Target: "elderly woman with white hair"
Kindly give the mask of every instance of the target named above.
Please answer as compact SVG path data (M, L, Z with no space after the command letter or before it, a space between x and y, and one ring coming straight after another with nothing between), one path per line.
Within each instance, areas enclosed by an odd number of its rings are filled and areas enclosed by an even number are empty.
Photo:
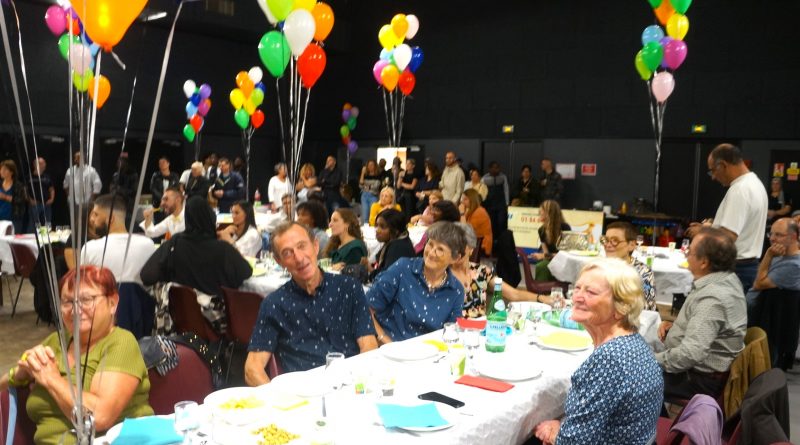
M372 204L369 211L369 226L375 226L377 215L384 210L393 209L401 211L400 205L395 202L395 192L393 188L387 186L381 190L378 201Z
M661 370L645 340L638 334L639 318L643 304L641 279L634 269L619 259L600 259L586 265L581 271L575 286L571 319L583 325L593 340L595 350L573 375L565 406L565 416L560 420L548 420L536 425L534 435L545 444L646 444L655 435L657 422L663 399L663 379Z

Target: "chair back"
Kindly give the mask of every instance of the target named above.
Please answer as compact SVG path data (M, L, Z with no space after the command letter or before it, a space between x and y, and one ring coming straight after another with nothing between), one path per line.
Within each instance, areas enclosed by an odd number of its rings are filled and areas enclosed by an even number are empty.
M155 298L150 295L142 286L134 282L124 282L119 284L119 304L115 316L116 325L131 332L137 340L144 336L152 335L155 321L156 303Z
M483 248L482 245L484 237L480 236L482 237L477 237L477 243L475 248L472 252L469 261L473 263L480 263Z
M745 346L731 364L729 376L723 391L722 404L727 418L733 415L739 408L752 381L761 374L771 368L770 355L766 332L758 327L752 327L747 329L744 340Z
M756 306L753 311L749 324L761 327L766 333L773 366L786 370L792 367L798 346L798 332L800 332L800 291L786 289L774 288L761 291Z
M259 294L237 290L232 288L222 287L226 313L228 320L228 327L225 335L228 340L247 345L249 344L252 332L256 323L261 303L263 299Z
M28 246L18 243L10 242L9 245L11 249L14 261L15 273L23 278L27 278L29 279L36 263L36 258L35 256Z
M553 287L562 287L565 297L569 286L569 283L558 281L538 281L534 279L530 263L524 250L520 248L516 248L517 254L521 259L523 263L523 268L524 278L527 290L533 293L549 295Z
M687 436L689 443L700 444L718 444L722 434L723 422L723 414L717 402L710 396L703 394L696 394L689 402L682 411L678 419L670 429L670 432L667 437L669 443L671 437Z
M517 255L519 256L523 264L523 274L526 287L529 292L534 292L534 278L531 270L531 266L529 261L525 252L522 248L516 248Z
M16 416L15 425L12 426L13 430L13 436L12 445L27 445L33 443L33 439L36 427L32 420L28 417L26 409L26 403L29 392L29 389L24 387L15 388L16 392ZM0 393L0 444L6 444L9 432L10 394L7 388Z
M220 339L220 335L216 332L208 321L203 315L199 304L197 301L197 295L193 288L179 285L171 285L169 292L169 312L174 324L175 329L178 333L191 332L209 342L215 342Z
M745 395L740 408L725 424L722 436L724 445L736 445L740 440L744 443L767 444L789 441L790 415L789 397L786 378L782 370L774 368L764 372L752 381Z
M149 402L156 415L168 415L174 413L174 404L180 401L191 400L201 404L207 395L214 391L211 372L208 366L198 354L191 348L182 344L176 343L176 347L178 354L178 366L162 376L153 368L148 371L151 386L149 396Z

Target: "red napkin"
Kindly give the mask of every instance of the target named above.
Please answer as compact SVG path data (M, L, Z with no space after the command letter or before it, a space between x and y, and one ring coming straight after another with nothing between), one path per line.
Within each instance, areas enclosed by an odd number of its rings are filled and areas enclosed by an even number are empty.
M457 325L463 329L473 329L482 330L485 328L487 321L485 320L465 319L467 318L457 317Z
M515 386L511 384L491 379L466 375L465 375L455 381L455 383L462 384L479 388L497 392L506 392Z

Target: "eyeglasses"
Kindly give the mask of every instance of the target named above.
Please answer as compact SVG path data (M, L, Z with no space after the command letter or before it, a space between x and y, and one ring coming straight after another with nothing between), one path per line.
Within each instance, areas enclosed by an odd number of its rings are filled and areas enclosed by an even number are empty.
M77 300L72 299L61 301L60 306L62 311L66 312L74 309L76 303L80 304L80 308L85 311L92 310L95 305L97 297L105 297L105 295L93 295L91 296L81 296Z
M426 245L424 250L426 254L429 254L436 257L442 257L446 255L451 255L451 250L443 245L438 244L434 245L429 240Z
M604 245L609 245L613 247L616 247L621 243L625 242L625 240L620 239L613 237L609 237L603 236L600 238L600 242Z

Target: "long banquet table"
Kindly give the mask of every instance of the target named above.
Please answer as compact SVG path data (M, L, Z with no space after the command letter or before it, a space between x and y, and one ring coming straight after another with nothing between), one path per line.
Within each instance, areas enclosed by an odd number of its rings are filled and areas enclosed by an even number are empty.
M29 248L34 255L34 257L38 257L38 247L34 234L22 234L20 235L14 235L0 236L0 270L3 273L14 274L15 270L14 261L11 249L10 244L22 244Z

